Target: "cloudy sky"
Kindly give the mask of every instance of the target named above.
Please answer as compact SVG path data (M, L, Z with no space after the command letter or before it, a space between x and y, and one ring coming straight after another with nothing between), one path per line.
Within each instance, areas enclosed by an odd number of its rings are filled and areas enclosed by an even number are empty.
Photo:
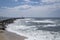
M26 17L60 17L60 0L0 0L0 16L14 17L19 17L23 16Z

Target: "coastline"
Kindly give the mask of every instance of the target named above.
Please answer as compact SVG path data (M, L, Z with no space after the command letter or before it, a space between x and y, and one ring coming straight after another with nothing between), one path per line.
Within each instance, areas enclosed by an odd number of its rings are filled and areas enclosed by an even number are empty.
M27 37L22 36L20 35L15 34L17 33L10 32L6 30L6 26L4 26L12 23L17 19L21 19L19 18L10 18L12 19L8 19L0 21L0 40L23 40L27 38ZM4 30L3 31L3 29L4 29Z
M0 34L0 40L22 40L26 39L26 37L18 35L14 33L6 31L5 31L1 33Z

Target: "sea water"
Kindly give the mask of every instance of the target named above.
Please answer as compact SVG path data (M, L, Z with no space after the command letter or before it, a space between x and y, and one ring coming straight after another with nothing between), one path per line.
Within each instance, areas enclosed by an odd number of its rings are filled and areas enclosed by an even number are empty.
M60 29L59 31L60 25L60 19L38 19L40 20L31 18L26 18L24 19L18 19L15 21L14 22L14 23L6 25L7 26L6 30L17 34L23 36L27 37L28 38L24 40L60 40ZM56 30L56 28L57 28L57 29Z

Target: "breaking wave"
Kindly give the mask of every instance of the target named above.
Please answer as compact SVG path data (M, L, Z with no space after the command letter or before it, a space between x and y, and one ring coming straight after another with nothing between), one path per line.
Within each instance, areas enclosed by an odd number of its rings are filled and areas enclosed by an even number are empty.
M14 23L10 24L9 25L6 25L7 27L6 29L7 31L13 32L19 35L23 36L28 37L27 39L24 40L60 40L60 32L49 31L47 30L47 31L46 30L42 30L43 28L47 28L47 27L57 27L58 26L57 21L47 20L46 19L45 20L34 20L34 19L17 19L16 21L14 21ZM39 28L41 28L39 29ZM60 24L60 23L59 23ZM60 26L60 25L59 25ZM39 29L39 30L38 29ZM41 30L40 29L41 29Z

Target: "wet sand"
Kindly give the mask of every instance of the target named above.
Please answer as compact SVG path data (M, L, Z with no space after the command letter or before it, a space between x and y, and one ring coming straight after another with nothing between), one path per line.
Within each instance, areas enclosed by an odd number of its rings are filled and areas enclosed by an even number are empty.
M0 32L0 40L23 40L27 38L22 36L21 36L11 32L5 31L4 32Z

